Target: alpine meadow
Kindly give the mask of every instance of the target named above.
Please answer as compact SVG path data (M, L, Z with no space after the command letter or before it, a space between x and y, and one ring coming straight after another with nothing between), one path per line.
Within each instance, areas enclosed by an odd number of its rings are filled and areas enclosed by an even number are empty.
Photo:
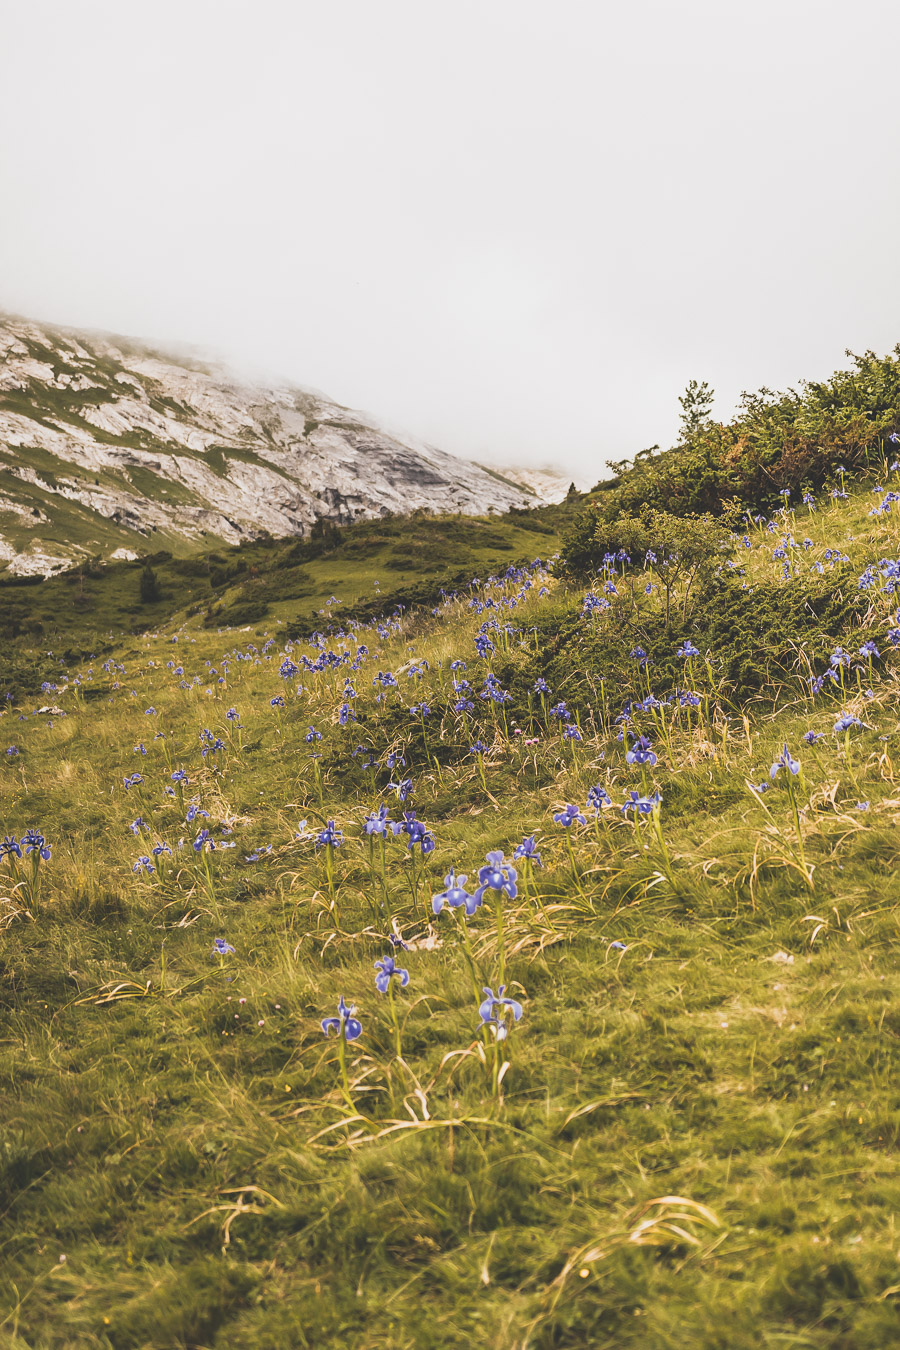
M616 465L612 479L551 505L514 505L519 489L497 477L502 509L491 512L490 473L471 471L464 491L485 496L480 515L421 509L336 522L310 497L302 537L199 538L116 561L110 549L139 537L119 524L55 575L0 574L0 1344L9 1350L437 1350L483 1344L506 1350L880 1350L900 1344L900 1110L896 1091L900 996L900 346L885 358L866 351L829 378L745 396L731 422L714 421L706 385L687 387L678 445ZM35 511L95 528L62 477L56 496L34 476L51 462L51 433L26 483L27 444L0 459L0 523L39 539ZM366 429L334 416L332 429L364 459ZM182 455L197 483L215 482L201 447ZM231 450L219 445L215 473L227 480ZM184 503L158 508L167 531Z

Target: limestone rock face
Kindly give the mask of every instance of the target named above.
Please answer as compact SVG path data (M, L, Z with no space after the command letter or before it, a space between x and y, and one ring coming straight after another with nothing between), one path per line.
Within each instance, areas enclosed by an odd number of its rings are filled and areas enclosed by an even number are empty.
M0 316L0 567L21 574L49 574L88 556L128 556L215 540L230 544L265 532L277 537L306 534L320 516L340 522L423 508L438 512L480 513L540 503L538 492L429 446L411 446L383 432L364 417L317 395L284 385L253 386L191 359L162 355L130 341L58 329L30 321Z

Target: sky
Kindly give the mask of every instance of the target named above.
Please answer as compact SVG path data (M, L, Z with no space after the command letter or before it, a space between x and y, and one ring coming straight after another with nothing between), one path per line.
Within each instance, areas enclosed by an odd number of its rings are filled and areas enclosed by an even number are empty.
M607 475L606 463L676 439L679 395L692 377L716 389L715 416L728 418L742 390L826 376L844 363L844 349L888 351L900 340L900 74L900 5L871 0L758 0L740 5L722 0L367 0L34 0L4 7L0 68L0 309L55 323L198 347L251 374L289 380L372 414L383 426L485 463L552 468L586 486Z

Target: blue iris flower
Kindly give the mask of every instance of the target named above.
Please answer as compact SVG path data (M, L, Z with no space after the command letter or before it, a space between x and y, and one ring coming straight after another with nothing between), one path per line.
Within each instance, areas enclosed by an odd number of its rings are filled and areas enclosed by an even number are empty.
M133 873L145 872L149 875L155 872L155 868L147 855L142 855L137 860L133 866Z
M483 991L486 996L485 1000L480 1004L479 1011L483 1026L489 1026L497 1041L507 1038L508 1030L505 1009L509 1008L513 1021L518 1022L524 1013L521 1003L505 996L505 984L498 988L497 996L490 987L483 987Z
M450 872L445 877L445 890L432 896L432 907L435 915L439 915L445 904L452 908L465 906L467 915L471 917L481 902L465 890L465 884L467 880L467 874L456 875L455 869L451 868Z
M375 985L379 992L383 994L388 992L389 985L392 977L396 975L400 980L401 987L406 987L409 982L409 970L396 966L393 956L388 955L381 960L374 962L375 968L379 973L375 976Z
M657 763L657 755L653 752L651 743L647 737L642 735L634 743L627 753L626 758L627 763L642 765L648 764L654 767Z
M835 732L846 732L853 726L863 727L864 723L855 716L848 714L843 714L834 724L834 728Z
M571 827L575 822L586 824L586 818L578 809L574 804L567 804L563 810L553 815L554 822L563 826L567 829Z
M687 639L677 651L677 656L686 659L699 655L699 650Z
M378 835L384 838L393 823L388 816L388 809L383 802L378 811L369 814L365 819L364 825L365 833L370 836Z
M506 862L502 850L489 852L486 856L486 865L479 870L479 886L473 895L478 906L482 903L485 890L491 889L514 899L517 894L516 878L517 874L516 869Z
M532 863L532 865L542 866L541 854L536 847L536 837L533 835L524 838L514 851L513 856L514 859L523 859Z
M596 784L589 789L587 796L587 808L592 809L598 813L604 806L608 806L612 804L611 798L602 785Z
M799 762L792 758L786 743L785 743L781 754L772 765L770 771L770 778L774 780L781 768L785 768L789 769L790 773L795 776L800 772L801 767Z
M335 826L335 821L332 819L327 821L325 826L316 837L316 846L321 847L325 846L338 847L343 843L344 836L342 831Z
M221 956L235 954L235 948L223 938L215 938L212 950L210 954L210 960L214 959L216 955Z
M648 796L643 796L632 790L621 809L624 815L633 810L636 814L649 815L661 802L661 795L658 791Z
M813 745L824 739L824 734L813 730L809 730L803 735L802 740L809 745Z
M347 1041L356 1040L362 1033L362 1024L352 1015L356 1010L354 1005L347 1007L343 996L341 994L338 1005L338 1016L324 1019L321 1023L323 1032L327 1037L332 1030Z
M11 857L15 856L21 859L22 855L20 845L14 836L6 836L0 844L0 858L7 856Z
M37 853L42 860L49 860L51 856L51 850L44 837L34 829L28 829L20 841L27 855Z

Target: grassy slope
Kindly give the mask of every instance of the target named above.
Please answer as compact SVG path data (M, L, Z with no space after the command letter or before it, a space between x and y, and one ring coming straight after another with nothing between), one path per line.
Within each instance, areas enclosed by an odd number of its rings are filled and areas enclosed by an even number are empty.
M394 593L425 583L436 586L461 572L468 576L553 552L559 544L559 533L575 509L575 502L483 519L455 516L365 521L334 532L334 540L321 543L265 540L234 548L218 546L185 558L181 549L149 555L163 595L159 603L144 605L139 601L143 561L89 565L36 584L23 585L0 580L0 634L7 639L20 636L19 647L56 645L57 650L74 642L91 652L107 638L151 627L172 617L173 607L209 611L213 626L281 621L319 626L333 596L342 613L379 599L390 609Z
M703 721L672 723L668 748L650 723L672 881L650 828L634 831L616 809L566 839L551 813L601 780L617 802L642 779L599 714L581 744L563 743L521 705L509 717L540 739L510 735L476 695L478 727L446 709L447 662L461 657L477 690L484 672L471 641L483 618L454 603L437 619L412 614L386 635L360 634L372 653L355 674L357 725L341 729L336 717L347 668L281 683L281 642L259 660L231 660L225 686L206 672L249 637L188 626L126 641L115 651L125 670L85 674L81 693L56 692L66 718L2 717L0 740L21 750L0 764L3 828L40 827L54 844L40 905L2 933L2 1331L11 1347L446 1347L487 1340L499 1347L827 1347L864 1350L898 1344L895 1043L899 1034L895 863L900 805L892 760L900 733L895 665L878 662L872 697L845 700L869 726L845 741L830 730L841 704L785 678L777 708L758 705L748 721L720 701L707 675ZM451 865L473 876L485 853L537 832L544 863L530 892L503 904L507 979L526 1012L503 1047L511 1064L496 1100L459 928L446 913L436 923L439 946L403 953L411 984L397 995L404 1062L394 1059L388 1003L372 986L392 915L408 938L426 932L430 895ZM436 851L415 867L399 839L388 842L386 898L359 831L363 817L389 795L388 750L405 747L417 811L435 831ZM190 846L162 880L135 878L130 866L154 839L192 836L162 788L183 764L217 838L227 822L239 847L210 855L212 886ZM816 544L797 561L803 569L835 543L851 555L850 588L866 563L897 553L896 515L869 520L866 489L845 507L795 522ZM764 799L750 794L786 740L803 764L804 842L814 890L800 874L784 771ZM349 1052L355 1119L342 1102L335 1046L318 1028L343 993L358 1006L365 1031ZM332 815L345 830L332 906L322 856L296 829ZM490 899L470 925L480 983L498 985L498 929ZM536 584L506 619L523 629L573 608L558 586L541 598ZM780 576L766 533L736 556L754 582ZM419 723L399 706L427 699L434 709L425 746ZM375 702L375 671L397 671L402 691ZM198 734L207 725L227 743L217 757L200 757ZM379 758L374 787L351 750L365 741ZM321 805L305 733L320 728ZM469 748L477 733L491 745L482 780ZM339 575L321 558L313 606ZM421 684L399 672L414 655L431 663ZM139 813L154 826L139 844L126 827ZM234 944L235 956L208 959L215 936ZM168 660L204 680L185 690ZM513 636L497 659L527 661ZM883 597L871 628L885 651ZM826 733L814 750L799 740L809 727ZM125 792L122 776L141 771L145 785ZM278 607L258 626L277 636Z

